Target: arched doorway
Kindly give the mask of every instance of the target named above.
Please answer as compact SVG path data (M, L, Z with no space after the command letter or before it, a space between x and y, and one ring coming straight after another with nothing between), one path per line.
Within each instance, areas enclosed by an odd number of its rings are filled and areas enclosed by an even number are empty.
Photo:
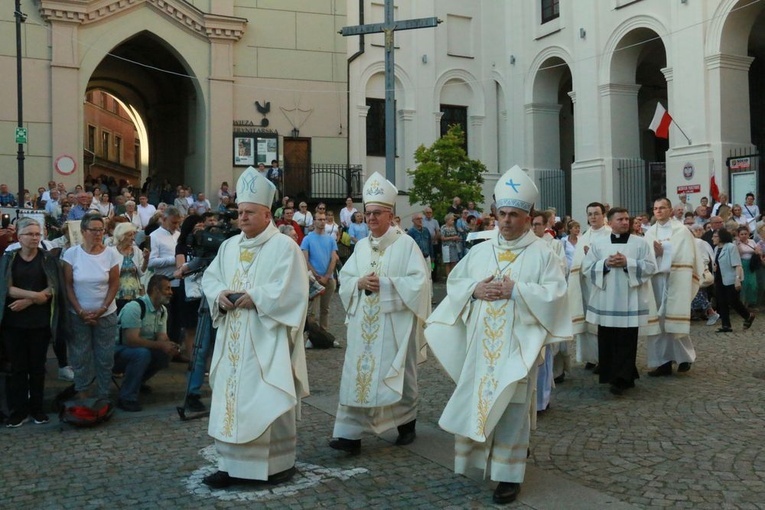
M203 123L197 121L199 108L196 81L180 56L164 41L152 33L144 31L122 42L105 55L91 75L87 86L86 99L98 91L103 91L116 98L130 115L136 129L138 157L132 161L124 161L125 166L133 165L142 182L148 177L152 178L151 196L156 202L164 182L174 187L179 184L191 185L196 191L205 189L204 168L199 159L200 148L197 143L203 130ZM95 127L97 140L102 143L108 134L105 127L91 125L85 117L85 148L90 150L90 136ZM108 165L116 165L116 153L107 152L97 143L95 153ZM85 161L90 157L86 149Z
M572 73L566 61L557 55L545 59L538 68L533 84L532 103L526 105L526 112L530 119L532 147L531 162L535 170L540 187L541 199L540 207L554 207L558 215L562 217L572 212L571 188L571 168L575 158L574 117L574 105L572 97L573 83Z

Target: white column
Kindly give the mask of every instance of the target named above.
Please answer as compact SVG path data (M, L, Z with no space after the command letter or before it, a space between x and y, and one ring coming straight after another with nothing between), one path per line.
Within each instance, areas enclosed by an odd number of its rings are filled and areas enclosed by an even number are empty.
M527 161L531 169L549 169L560 168L559 120L561 105L549 103L528 103L525 107L529 135L527 139Z
M396 183L399 183L398 189L403 190L409 189L412 185L412 179L407 173L407 169L415 169L414 153L416 142L416 131L413 122L415 118L416 110L412 109L400 109L398 111L397 152Z

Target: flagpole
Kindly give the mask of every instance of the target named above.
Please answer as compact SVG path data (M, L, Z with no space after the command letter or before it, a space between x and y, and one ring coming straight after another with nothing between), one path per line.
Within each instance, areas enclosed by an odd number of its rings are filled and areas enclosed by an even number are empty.
M691 140L682 129L677 123L674 118L672 118L672 122L680 131L687 140L689 145L693 144Z

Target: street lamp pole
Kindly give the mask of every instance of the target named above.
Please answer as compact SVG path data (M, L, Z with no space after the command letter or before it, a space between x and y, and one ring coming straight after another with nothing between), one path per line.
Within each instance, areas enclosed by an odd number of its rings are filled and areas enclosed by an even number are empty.
M16 22L16 52L17 74L17 109L18 127L23 129L23 106L22 83L21 25L26 19L26 15L21 12L20 0L15 0L15 10L14 14ZM17 155L18 167L18 205L23 207L24 201L24 162L25 158L24 151L24 144L19 142Z

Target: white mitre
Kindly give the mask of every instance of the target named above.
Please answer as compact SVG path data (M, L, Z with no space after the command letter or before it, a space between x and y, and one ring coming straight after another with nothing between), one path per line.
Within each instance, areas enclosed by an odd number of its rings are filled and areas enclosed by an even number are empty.
M276 190L275 185L255 168L250 166L242 173L237 182L236 187L236 199L237 203L252 203L262 205L271 208Z
M535 184L519 166L515 165L504 174L500 178L495 186L494 193L497 209L504 207L514 207L529 212L537 200L539 192Z
M366 181L363 188L363 200L365 205L379 205L393 209L395 205L396 199L398 192L397 188L378 172L374 172Z

